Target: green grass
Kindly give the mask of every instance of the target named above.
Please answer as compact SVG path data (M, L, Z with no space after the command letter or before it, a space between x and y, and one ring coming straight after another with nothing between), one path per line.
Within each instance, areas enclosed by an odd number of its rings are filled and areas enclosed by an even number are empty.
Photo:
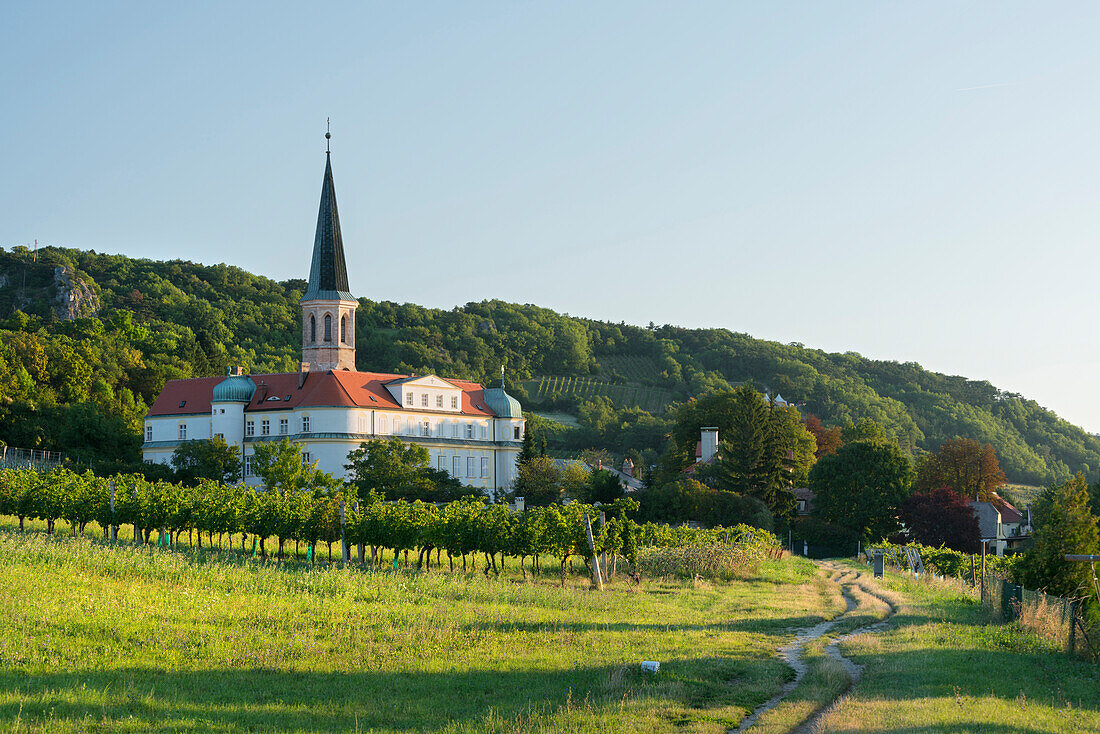
M985 732L1034 734L1040 732L1100 732L1100 665L1065 655L1055 645L1015 625L990 625L972 591L938 582L917 581L891 572L878 584L900 601L900 610L883 632L856 636L841 645L842 653L864 668L862 679L852 695L822 718L820 732L880 732L922 734L934 732Z
M837 613L836 601L805 560L767 562L757 580L719 585L615 580L604 593L592 592L579 574L560 589L556 573L524 583L513 566L498 579L474 573L343 570L257 562L239 554L104 545L99 540L1 529L0 538L0 702L0 728L23 731L79 731L504 732L722 732L777 691L792 673L773 655L792 630ZM642 675L638 662L660 660L660 674Z

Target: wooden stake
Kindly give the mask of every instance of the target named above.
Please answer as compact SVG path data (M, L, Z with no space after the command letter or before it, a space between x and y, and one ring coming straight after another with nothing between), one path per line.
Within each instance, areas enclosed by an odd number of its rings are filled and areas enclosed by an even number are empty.
M598 558L596 554L590 516L586 514L584 519L587 538L590 548L593 585L599 590L603 590L603 581L600 571Z

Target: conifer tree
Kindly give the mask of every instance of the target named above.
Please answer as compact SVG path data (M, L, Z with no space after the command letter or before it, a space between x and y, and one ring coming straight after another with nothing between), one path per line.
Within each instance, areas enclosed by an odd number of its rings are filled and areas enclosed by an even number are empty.
M1067 598L1086 595L1090 592L1092 576L1088 564L1067 562L1064 557L1069 554L1097 554L1100 550L1100 532L1097 525L1097 519L1091 512L1088 485L1083 475L1079 474L1063 484L1049 488L1041 495L1032 508L1036 523L1033 534L1034 544L1018 562L1014 574L1015 580L1026 587L1040 589L1050 594Z

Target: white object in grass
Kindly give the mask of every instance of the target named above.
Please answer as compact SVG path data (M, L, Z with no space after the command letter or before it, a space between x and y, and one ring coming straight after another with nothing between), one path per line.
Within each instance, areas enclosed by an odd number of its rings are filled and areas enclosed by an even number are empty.
M655 673L659 671L660 663L657 661L643 661L641 664L641 668L643 672L648 672Z

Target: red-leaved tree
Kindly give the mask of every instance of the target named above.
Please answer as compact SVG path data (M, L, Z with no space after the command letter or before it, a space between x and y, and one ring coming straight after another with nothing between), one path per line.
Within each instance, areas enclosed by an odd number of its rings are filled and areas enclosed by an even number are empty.
M999 465L995 451L989 443L984 445L973 439L956 438L944 442L938 452L925 458L918 466L916 489L926 491L941 487L948 487L972 499L987 501L990 495L1006 482L1006 477Z
M911 541L934 547L944 546L960 552L973 553L979 551L980 531L978 519L969 504L969 499L947 487L940 487L930 491L911 495L899 507L899 519L906 528Z

